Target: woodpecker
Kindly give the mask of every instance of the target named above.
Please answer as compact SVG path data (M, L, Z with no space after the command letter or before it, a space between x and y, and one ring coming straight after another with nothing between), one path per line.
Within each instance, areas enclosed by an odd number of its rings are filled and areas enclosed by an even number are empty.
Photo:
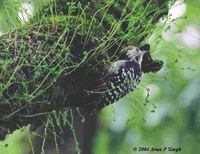
M144 48L145 49L141 49L133 46L130 46L126 49L128 50L124 59L113 62L107 70L105 75L104 84L104 90L102 99L97 105L96 103L95 111L99 111L100 110L104 107L117 101L126 95L130 92L131 92L136 88L139 83L141 78L142 72L141 63L142 65L143 56L148 50Z

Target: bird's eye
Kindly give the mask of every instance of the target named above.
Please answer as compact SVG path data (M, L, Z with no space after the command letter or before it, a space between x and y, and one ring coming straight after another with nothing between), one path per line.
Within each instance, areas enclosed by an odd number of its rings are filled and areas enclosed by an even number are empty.
M139 61L139 56L136 56L135 59L137 61Z

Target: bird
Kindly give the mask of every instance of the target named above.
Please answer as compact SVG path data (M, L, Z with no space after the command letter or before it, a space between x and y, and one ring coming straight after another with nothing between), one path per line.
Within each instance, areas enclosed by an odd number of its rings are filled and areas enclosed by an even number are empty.
M105 72L105 77L103 80L103 87L102 84L98 90L98 92L102 94L102 99L96 103L93 111L91 112L97 112L101 110L102 108L115 102L119 100L131 92L135 90L141 79L142 73L142 62L144 54L148 52L147 48L140 48L133 46L129 46L128 45L126 54L123 60L118 60L110 64L110 65Z

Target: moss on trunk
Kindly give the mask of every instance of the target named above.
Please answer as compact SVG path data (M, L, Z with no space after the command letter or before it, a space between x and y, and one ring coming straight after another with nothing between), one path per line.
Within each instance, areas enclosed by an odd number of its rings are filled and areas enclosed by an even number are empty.
M52 115L54 110L59 111L69 110L69 107L87 107L89 103L97 101L100 95L92 94L88 94L88 91L92 92L101 84L100 80L104 78L104 74L105 68L109 66L110 62L115 61L124 55L124 48L129 45L141 46L145 43L145 39L155 31L156 23L160 18L167 14L168 8L168 1L161 1L157 0L147 1L131 1L115 0L111 1L107 1L102 1L86 3L86 1L76 1L74 2L58 1L56 7L52 7L43 12L46 17L41 17L41 14L36 17L22 27L18 28L6 35L0 37L0 121L1 125L0 130L0 135L3 136L19 127L32 123L37 126L43 122L47 117L47 115ZM159 61L153 61L149 53L145 55L143 63L143 72L158 71L161 67L162 63ZM38 16L41 18L36 20Z

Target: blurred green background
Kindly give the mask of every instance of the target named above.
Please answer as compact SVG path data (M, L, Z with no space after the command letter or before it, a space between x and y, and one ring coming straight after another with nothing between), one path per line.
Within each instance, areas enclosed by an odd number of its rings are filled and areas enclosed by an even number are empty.
M154 58L164 60L164 65L162 70L155 74L143 74L143 79L137 90L116 103L102 110L98 117L98 129L92 145L93 154L131 154L142 153L159 154L164 152L134 152L134 147L164 148L165 147L181 148L180 154L197 154L200 149L200 68L200 18L199 14L200 6L200 0L178 0L168 13L175 20L167 21L160 21L159 25L165 22L165 26L155 34L149 38L148 42L151 46L151 51ZM6 12L8 10L1 5L4 0L0 0L0 35L6 32L10 29L19 25L27 20L32 11L37 10L39 4L37 0L33 4L28 1L24 5L27 11L24 15L16 12L15 7L9 16L13 16L11 21ZM0 142L0 154L18 154L21 150L25 148L29 141L25 139L15 132L15 134L9 137L7 140ZM11 0L6 1L12 6ZM20 16L21 20L16 17Z
M175 20L167 22L165 28L150 38L149 42L151 45L151 51L154 58L158 58L164 60L164 66L161 71L155 74L144 74L142 81L137 91L134 92L125 98L111 106L104 109L99 117L99 130L94 143L93 154L129 154L142 153L159 154L165 152L134 152L133 148L136 147L162 148L166 147L181 148L180 154L197 154L200 149L200 68L200 18L199 14L200 8L200 0L185 1L184 3L182 0L176 2L169 12ZM146 103L145 98L147 97L149 103ZM177 153L175 152L167 152L170 153Z

